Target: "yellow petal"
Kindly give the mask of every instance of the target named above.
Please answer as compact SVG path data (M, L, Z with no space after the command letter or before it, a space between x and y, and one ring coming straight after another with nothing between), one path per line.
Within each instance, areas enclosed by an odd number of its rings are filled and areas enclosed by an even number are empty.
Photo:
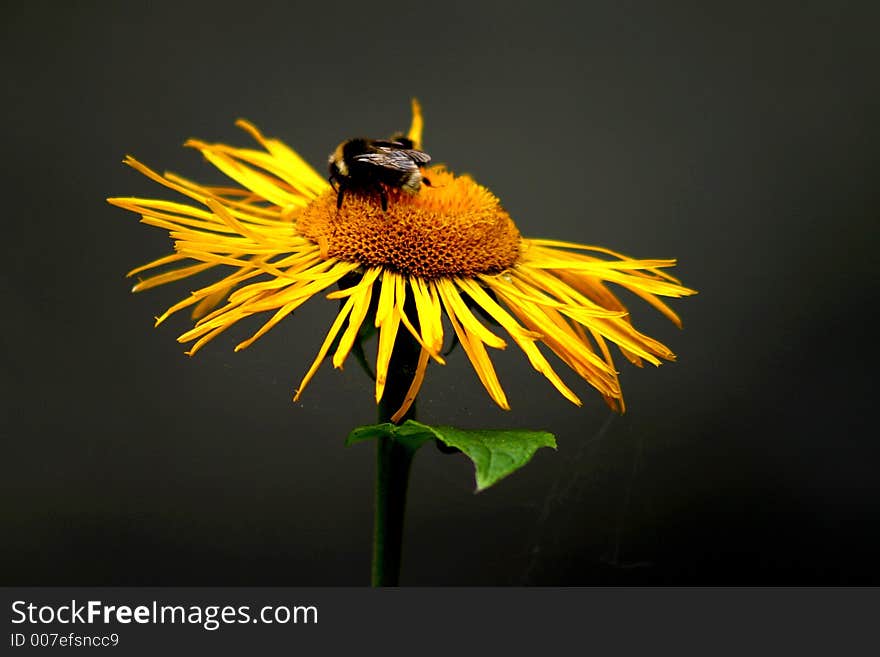
M376 364L375 399L378 404L384 393L391 356L400 323L400 316L395 307L393 308L380 326ZM427 353L423 348L422 353Z
M349 324L340 341L332 360L334 368L340 368L352 347L370 306L373 284L381 272L381 268L375 268L367 271L361 283L357 286L360 290L349 298L354 303L349 319Z
M321 346L315 359L296 390L293 400L294 402L298 401L302 393L316 372L336 337L342 325L353 307L354 303L353 298L348 298L339 312Z
M422 385L430 355L427 350L421 349L413 380L406 394L403 402L401 406L390 419L392 423L396 424L400 422L409 410L415 400Z
M413 98L411 101L412 115L411 125L408 133L408 137L413 143L416 149L420 149L422 145L423 119L421 106L417 99Z
M454 314L461 323L464 329L489 346L499 349L506 349L506 342L486 328L471 312L461 298L453 282L449 280L440 280L436 282L436 287L445 306L448 314Z
M479 305L504 328L525 354L533 368L545 376L562 395L578 406L582 405L581 401L561 379L534 343L541 335L523 328L476 283L467 279L460 279L455 282Z
M447 316L479 379L493 400L504 410L510 410L506 396L501 386L494 368L482 342L477 338L468 333L461 325L452 311L446 306Z

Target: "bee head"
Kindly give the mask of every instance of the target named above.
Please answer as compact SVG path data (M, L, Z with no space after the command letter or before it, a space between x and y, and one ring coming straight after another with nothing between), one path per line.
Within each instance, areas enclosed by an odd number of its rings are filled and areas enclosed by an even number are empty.
M338 180L347 178L349 173L347 164L346 164L343 151L344 147L347 142L344 142L339 145L329 157L328 163L329 165L329 175L331 180Z

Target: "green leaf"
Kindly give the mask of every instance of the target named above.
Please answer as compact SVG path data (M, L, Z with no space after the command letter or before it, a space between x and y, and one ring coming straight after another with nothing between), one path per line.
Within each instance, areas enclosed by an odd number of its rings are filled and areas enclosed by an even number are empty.
M441 442L451 447L458 448L472 460L476 469L476 480L477 492L484 490L528 463L536 451L542 447L557 448L553 434L541 431L511 430L463 430L445 426L432 427L408 419L404 426L408 424L430 432Z
M357 443L389 436L403 445L415 450L425 442L434 438L433 434L420 428L409 427L409 421L401 425L395 425L391 423L386 423L364 426L356 428L350 433L346 440L345 445L350 446Z
M384 424L369 425L358 427L351 431L345 442L345 446L350 446L357 443L392 435L396 427L390 423L382 423Z
M448 446L459 449L471 459L475 465L477 493L484 490L528 463L536 451L542 447L556 448L555 438L551 433L540 431L510 430L464 430L446 426L432 426L409 420L400 426L386 423L361 427L354 429L346 440L346 446L376 438L389 436L415 449L428 440L435 439Z

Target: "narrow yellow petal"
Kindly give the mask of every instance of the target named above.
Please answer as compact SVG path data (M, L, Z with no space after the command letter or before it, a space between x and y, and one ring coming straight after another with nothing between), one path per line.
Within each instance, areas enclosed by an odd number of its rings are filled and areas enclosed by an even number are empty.
M212 263L203 263L169 271L141 280L132 287L132 292L139 292L188 277L189 277L216 266Z
M381 267L368 269L364 276L354 285L350 287L332 292L325 296L329 299L340 299L359 294L363 292L363 288L372 286L382 271Z
M536 304L531 304L522 300L510 297L502 290L498 290L497 294L516 315L524 322L524 315L529 318L530 322L542 335L545 342L551 339L559 343L565 351L577 356L579 360L589 363L603 371L607 371L607 366L588 346L581 342L569 331L555 322L548 313L556 310L551 308L543 308ZM596 323L601 318L595 318Z
M432 323L435 328L435 332L436 338L439 343L438 348L441 348L444 341L443 334L443 324L442 320L443 314L443 309L439 297L436 281L430 281L427 283L430 294L430 302L432 310Z
M166 187L203 203L208 194L197 188L188 188L171 181L160 174L154 171L128 154L123 161L123 163L133 168L142 174L156 182ZM112 203L117 199L108 199Z
M187 258L178 253L174 253L157 259L148 263L135 268L129 271L126 275L126 277L132 277L144 271L182 260Z
M401 406L390 419L392 423L399 423L411 407L417 396L423 383L430 355L427 350L421 349L416 369L413 380L406 394L403 402Z
M234 287L235 283L231 283L217 289L215 291L201 299L191 313L191 319L197 320L203 317L223 301Z
M510 284L530 296L540 298L541 294L535 291L542 291L561 303L555 306L567 313L575 313L581 316L608 317L618 317L627 313L623 305L618 302L616 307L605 308L582 294L576 289L567 284L566 280L542 270L524 266L513 269ZM531 302L544 306L543 301L529 299ZM517 286L517 281L523 282Z
M335 283L347 273L348 269L331 261L323 261L314 256L301 259L287 258L275 263L276 268L283 267L289 262L295 263L282 271L281 275L240 288L230 296L230 301L237 301L244 297L252 298L257 291L273 290L294 285L303 286L310 283L317 284L322 281L327 284L323 287L328 287ZM265 263L257 259L252 259L253 268L258 268L254 275L266 273L272 275L271 272L264 271Z
M382 398L387 380L388 369L400 323L400 315L394 307L386 317L380 327L379 334L376 367L375 397L377 404ZM427 353L423 348L422 351L423 355Z
M185 145L198 149L206 159L218 169L244 187L253 191L263 198L280 207L305 204L303 197L285 190L277 179L257 171L212 148L209 144L196 140L188 140Z
M221 255L207 251L192 249L185 247L179 248L175 244L175 249L181 254L192 259L204 262L229 265L236 267L247 266L249 260L239 257L240 254L228 255Z
M555 275L570 287L602 307L618 312L621 316L629 314L624 305L619 299L602 281L595 277L577 274L572 272L556 271Z
M108 199L110 203L126 210L142 215L142 222L155 225L150 219L155 219L164 222L158 225L175 227L180 226L201 230L233 233L232 229L219 222L213 214L199 208L185 204L154 199L129 197Z
M415 148L420 149L422 144L423 118L421 106L418 100L414 98L411 100L412 116L411 125L408 134L409 139L413 142Z
M529 239L528 243L532 245L548 247L555 247L585 251L591 251L608 255L617 258L625 260L633 260L631 257L606 248L592 245L584 245L565 241L545 239ZM680 281L667 273L659 269L655 270L652 269L651 272L671 282L680 284ZM577 256L578 254L569 254ZM558 254L560 252L553 252Z
M345 274L345 268L336 271L337 278L323 276L308 282L297 282L277 290L278 280L256 283L240 289L230 296L226 305L202 318L193 329L184 334L181 338L186 341L199 337L219 326L232 324L245 317L265 311L274 311L273 316L261 326L259 330L249 338L236 346L234 350L239 351L248 347L301 305L333 284Z
M649 270L675 266L677 262L673 259L637 259L615 260L588 259L584 258L578 260L566 258L559 258L554 254L547 253L544 257L528 259L528 264L533 267L545 269L558 269L573 270L596 271L596 272L614 270Z
M603 356L610 367L614 368L614 362L609 349L605 340L601 335L590 329L591 334L598 346ZM612 409L622 414L627 410L621 388L620 395L616 397L604 396L605 401ZM583 328L578 324L574 325L575 330L583 331ZM586 339L585 334L582 339Z
M258 295L247 301L247 310L254 312L270 311L287 303L296 301L303 302L319 294L338 281L331 278L323 277L312 281L298 281L285 287L275 290L265 290L263 296ZM257 288L258 284L249 287Z
M506 396L501 386L489 356L480 340L466 331L461 325L452 311L446 306L447 316L479 379L493 400L504 410L510 410Z
M581 314L606 317L618 317L628 314L621 304L619 308L607 308L595 303L588 298L582 303L564 302L547 295L543 286L532 285L527 288L517 288L510 280L512 275L520 275L524 277L531 275L544 275L539 271L531 271L524 267L518 267L512 272L501 275L480 275L479 279L492 288L503 289L508 294L545 307L563 308L568 306L570 310L575 311ZM555 287L551 279L551 287Z
M199 339L204 336L219 328L228 328L241 319L252 314L242 310L238 305L229 304L211 313L197 322L195 326L177 337L178 342L184 343L193 341Z
M638 355L654 365L659 365L660 363L656 356L671 353L663 344L635 330L626 318L584 317L576 312L571 311L569 307L559 309L562 313L587 327L594 329L608 339ZM560 295L573 293L574 299L578 299L582 296L573 290L562 291L557 288L553 292ZM521 287L525 287L525 283L517 282ZM549 308L544 311L549 314Z
M680 297L694 295L697 291L681 286L678 280L664 273L661 268L674 266L676 261L672 259L639 260L630 258L609 261L582 255L562 252L557 250L534 247L528 251L528 256L523 259L524 264L537 269L548 269L574 272L597 277L601 279L617 282L623 285L632 285L663 296Z
M234 350L237 352L247 348L275 326L292 312L300 305L308 299L301 299L287 304L276 311L271 318L262 325L259 330L249 338L236 345Z
M339 345L332 360L334 368L341 368L344 361L353 345L359 331L369 309L372 296L373 284L381 271L381 268L374 268L367 271L362 282L358 286L360 291L350 297L354 304L349 319L349 324L340 340Z
M315 194L296 173L284 166L275 158L271 154L251 149L230 147L223 144L214 144L209 147L213 152L225 155L234 161L246 162L271 175L269 179L281 189L300 198L294 202L298 205L304 205L310 200L314 198Z
M214 198L226 205L237 217L250 223L271 227L281 221L286 222L283 209L277 206L265 204L265 200L251 190L237 188L200 185L172 172L166 172L165 176L167 180L183 188L204 196Z
M217 291L224 288L223 284L227 282L234 285L255 275L259 275L259 271L243 274L234 274L213 285L208 286L191 294L189 298L181 301L169 308L160 319L163 320L172 314L199 301ZM249 298L243 298L234 302L231 294L223 307L212 309L197 319L195 327L198 327L205 323L209 322L213 319L228 312L232 309L242 306Z
M623 308L623 306L614 294L597 279L578 275L570 272L558 271L554 273L571 286L587 296L608 307L615 307ZM678 328L682 327L681 319L669 306L656 296L633 285L624 285L628 290L644 300L673 322Z
M442 315L434 305L439 302L436 296L432 296L427 287L426 283L416 276L409 279L415 302L420 329L423 341L433 352L438 353L442 350L443 342L443 332L441 319Z
M626 286L631 292L644 300L666 317L675 325L679 328L682 328L682 321L677 313L671 309L668 305L654 295L637 287Z
M330 269L323 273L316 273L318 265L313 268L297 273L280 272L280 276L291 281L300 280L309 281L323 279L333 279L334 283L346 274L354 271L361 266L357 263L336 261L331 259L329 260L320 260L318 264L323 263Z
M477 284L473 281L461 278L457 282L471 297L477 303L507 331L525 354L533 368L545 376L562 395L578 406L582 405L580 398L564 383L534 343L542 335L529 331L522 327Z
M306 186L313 195L317 195L325 191L330 187L326 179L321 176L304 160L294 151L279 140L266 138L254 125L240 118L235 124L246 131L275 157L298 179Z
M382 276L379 300L378 299L375 321L375 327L381 326L394 308L394 295L396 283L395 279L396 274L385 269Z
M586 345L568 331L560 329L538 306L530 305L523 301L508 297L501 291L496 291L499 298L505 302L510 310L528 327L538 331L543 335L542 341L561 359L582 378L602 393L612 395L618 390L615 372Z
M253 240L259 244L264 242L265 236L257 231L252 229L236 219L232 215L226 207L214 199L209 198L205 201L207 206L225 223L236 233Z
M303 391L314 375L325 357L343 324L352 309L354 302L352 298L347 299L330 328L326 337L320 348L316 357L312 364L300 383L293 398L294 402L298 401Z
M465 329L490 347L501 349L506 348L506 342L486 328L470 311L460 296L452 280L437 280L436 287L444 304L447 309L447 313L454 313Z
M194 356L200 349L217 336L229 328L233 324L228 324L216 328L203 336L191 345L188 351L184 352L187 356ZM185 342L185 340L178 338L178 342Z
M404 310L406 297L406 277L398 275L395 278L395 307L404 326L421 347L429 352L434 360L441 364L445 364L445 360L438 350L424 341L420 332L416 330L411 321Z
M673 354L661 343L636 331L629 322L621 318L586 317L569 306L559 309L564 314L587 326L593 327L605 337L655 365L659 365L658 355L665 357ZM559 299L571 302L574 306L588 301L580 293L548 274L526 268L517 268L515 282L522 289L528 289L537 285L544 285Z

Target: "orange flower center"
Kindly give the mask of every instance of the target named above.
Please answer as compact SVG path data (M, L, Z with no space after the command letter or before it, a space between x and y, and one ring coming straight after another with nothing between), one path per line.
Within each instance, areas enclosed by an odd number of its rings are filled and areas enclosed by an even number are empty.
M322 194L296 215L297 232L320 245L327 257L374 266L382 266L406 275L429 278L496 273L510 267L519 256L521 235L495 195L466 175L455 176L441 167L431 167L425 173L432 186L423 186L416 195L398 190L388 190L388 209L383 212L378 195L346 194L342 207L337 211L335 191Z

